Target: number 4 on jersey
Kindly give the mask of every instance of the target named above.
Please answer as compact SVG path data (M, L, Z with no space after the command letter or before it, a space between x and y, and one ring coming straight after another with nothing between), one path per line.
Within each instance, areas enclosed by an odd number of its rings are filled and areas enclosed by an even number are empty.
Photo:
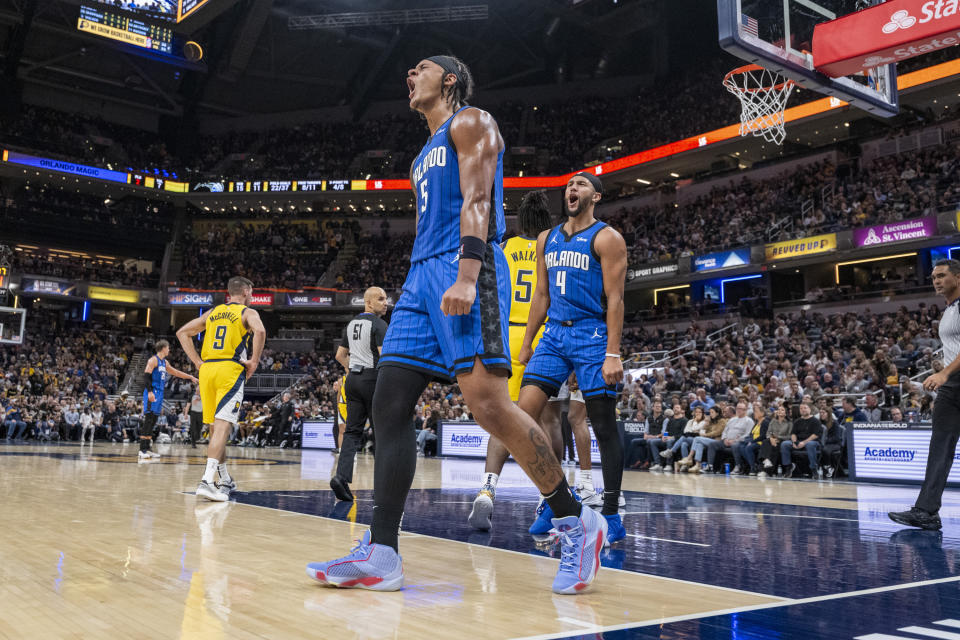
M556 287L560 290L560 295L565 295L565 290L566 270L558 270L557 273L556 283Z

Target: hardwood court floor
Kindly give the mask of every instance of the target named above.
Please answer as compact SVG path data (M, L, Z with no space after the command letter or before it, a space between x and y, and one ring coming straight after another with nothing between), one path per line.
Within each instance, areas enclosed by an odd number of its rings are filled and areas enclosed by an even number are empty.
M203 449L166 445L158 462L138 464L134 445L88 444L0 446L0 484L4 491L0 545L0 637L9 638L665 638L960 638L960 492L947 492L943 535L899 530L885 519L886 510L906 508L915 496L915 488L769 479L625 473L627 539L605 551L595 587L581 596L554 596L549 589L557 564L555 544L539 544L526 534L537 496L516 465L507 466L498 490L493 532L472 532L465 522L482 468L482 461L421 459L405 517L401 543L407 587L399 594L325 589L305 577L304 564L345 554L370 521L372 457L358 456L354 504L336 503L326 484L336 457L326 451L229 449L240 491L229 504L200 503L192 494L204 466Z

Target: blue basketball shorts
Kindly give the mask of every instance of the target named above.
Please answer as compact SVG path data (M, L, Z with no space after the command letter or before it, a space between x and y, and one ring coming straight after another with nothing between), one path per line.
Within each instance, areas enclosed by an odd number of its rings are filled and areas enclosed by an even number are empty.
M570 327L554 321L549 321L531 359L524 372L522 385L536 385L550 396L556 396L571 372L575 372L578 384L585 400L602 397L616 397L616 387L605 383L602 376L602 368L605 358L607 342L606 323L599 319L590 318L574 322Z
M441 382L449 382L458 375L472 370L475 360L479 357L485 368L505 370L509 375L511 371L508 327L511 291L507 261L499 244L488 243L477 283L477 296L469 315L445 316L439 308L443 294L456 280L459 266L457 251L412 264L399 299L393 311L382 348L379 366L398 366L422 372Z
M155 402L151 403L148 397L149 389L145 389L143 393L143 414L152 413L158 415L158 416L163 414L163 393L154 391Z

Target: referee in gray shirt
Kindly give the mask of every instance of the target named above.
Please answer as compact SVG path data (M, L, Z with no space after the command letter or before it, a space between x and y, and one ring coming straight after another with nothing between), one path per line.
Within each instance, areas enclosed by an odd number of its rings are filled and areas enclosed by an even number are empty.
M370 287L364 294L365 311L357 316L346 325L335 358L348 372L344 385L347 408L346 423L336 471L329 484L340 501L354 501L348 484L352 482L355 455L358 448L367 419L372 416L372 402L377 380L377 367L387 326L382 317L386 313L387 299L384 290L378 287Z
M927 391L937 391L932 420L932 432L924 483L914 507L905 512L889 512L889 517L898 524L932 530L938 530L942 527L939 515L942 497L955 456L960 433L960 357L960 260L937 260L931 277L937 294L944 296L947 304L939 325L939 338L943 345L943 355L944 369L927 377L922 385Z

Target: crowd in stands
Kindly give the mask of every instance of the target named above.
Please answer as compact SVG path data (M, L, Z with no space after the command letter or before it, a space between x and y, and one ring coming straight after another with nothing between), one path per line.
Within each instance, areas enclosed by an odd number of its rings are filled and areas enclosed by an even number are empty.
M398 113L352 122L310 122L264 131L245 131L201 136L188 155L174 156L157 134L107 122L94 117L30 106L0 127L0 142L96 165L172 176L178 170L195 178L358 178L370 175L381 178L406 177L411 162L427 137L425 123L413 114ZM538 152L533 165L506 163L507 173L525 166L527 173L557 174L715 129L739 121L740 103L720 89L720 79L740 62L725 54L686 71L668 75L647 86L631 87L617 97L585 96L577 93L577 99L545 103L506 102L490 106L508 147L534 147ZM957 52L950 50L934 56L926 56L902 65L901 73L955 57ZM944 117L944 113L912 114L928 122ZM795 100L813 99L811 92L798 91ZM486 107L480 94L477 105Z
M32 435L37 438L54 433L63 438L76 437L82 415L115 416L118 421L122 410L106 399L118 392L129 361L136 350L132 333L104 327L91 328L69 323L62 313L39 306L28 310L27 337L22 345L0 345L0 399L7 439Z
M883 157L861 167L845 165L843 173L830 163L815 163L797 168L771 179L756 182L746 178L727 187L716 189L687 204L660 207L621 207L604 219L621 230L629 247L631 264L674 260L681 256L701 255L713 250L789 239L932 214L960 203L960 189L956 186L960 161L957 142L950 142L939 146L911 153ZM768 230L772 223L791 218L776 235L770 236ZM802 204L809 200L814 206L804 213Z
M82 281L147 288L155 288L159 280L159 274L155 269L150 271L140 269L136 264L126 265L121 261L95 255L77 256L46 249L29 250L22 249L14 252L11 267L21 273L77 281Z
M257 288L280 288L297 290L309 286L316 286L344 244L344 236L349 226L339 221L331 221L320 225L277 222L261 226L247 225L239 222L229 226L222 225L198 234L189 228L178 243L183 257L182 271L179 280L182 285L197 288L222 289L229 278L236 275L243 275L253 280Z

